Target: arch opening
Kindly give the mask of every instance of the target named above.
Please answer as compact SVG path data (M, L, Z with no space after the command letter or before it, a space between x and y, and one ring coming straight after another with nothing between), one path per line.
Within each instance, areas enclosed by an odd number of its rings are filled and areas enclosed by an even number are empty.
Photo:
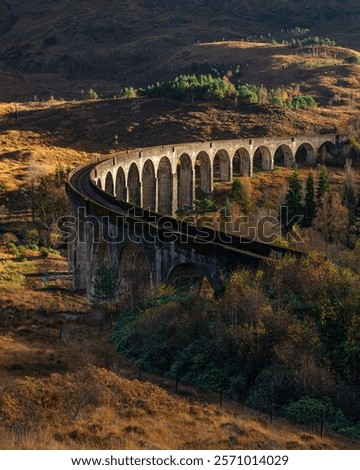
M239 148L235 153L233 157L233 178L238 177L245 176L250 177L251 175L251 170L250 155L248 151L244 148Z
M105 183L105 192L113 196L114 194L114 185L113 178L111 172L108 172L106 176Z
M272 169L272 162L271 153L269 149L265 146L261 146L256 149L256 150L254 154L253 161L253 166L254 170L261 171L271 171Z
M149 262L144 252L141 247L133 244L127 244L123 249L120 256L119 269L119 284L118 297L127 305L133 305L146 299L150 292L151 284L151 271Z
M116 190L115 194L117 199L120 200L126 201L127 199L127 192L125 175L124 171L122 167L119 167L119 168L116 175Z
M338 164L339 163L338 159L339 153L337 148L335 144L329 141L325 141L319 148L317 158L317 163L320 163L329 166L333 166Z
M294 165L295 161L292 150L291 150L289 146L285 144L283 144L278 147L275 152L274 157L274 165L276 166L287 167L291 167Z
M128 177L129 202L137 206L140 206L141 202L140 193L140 182L139 171L137 165L134 163L132 163L129 170Z
M155 171L154 166L151 160L147 160L144 165L142 172L142 180L143 200L142 204L145 209L149 208L155 211L156 209L156 186Z
M298 148L295 154L295 163L299 166L306 165L310 165L314 163L315 163L315 150L311 144L307 143L302 143Z
M225 150L219 150L216 154L214 158L213 165L213 180L219 182L228 182L231 180L230 169L230 158L228 152Z
M173 178L171 165L170 160L166 157L162 157L159 163L157 176L158 182L158 212L166 214L172 214L173 185Z
M99 189L102 189L102 183L100 178L99 177L96 184Z
M178 190L178 209L183 209L187 207L192 207L193 203L193 172L191 159L188 154L182 154L179 159L177 166Z
M171 271L168 277L168 283L174 286L179 289L192 291L201 296L201 297L212 298L214 297L214 290L209 280L202 271L195 266L191 264L181 264L174 267Z
M195 162L195 186L196 196L199 200L203 198L210 194L212 190L211 171L211 164L209 155L205 151L201 151L197 156Z

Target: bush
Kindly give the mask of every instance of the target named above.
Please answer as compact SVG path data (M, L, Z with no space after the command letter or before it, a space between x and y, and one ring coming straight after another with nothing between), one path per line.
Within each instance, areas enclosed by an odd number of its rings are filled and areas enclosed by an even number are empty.
M39 249L38 245L34 244L31 244L27 245L28 250L33 251L39 251Z
M99 98L99 97L96 91L91 88L88 91L88 95L89 99L95 100Z
M287 419L298 424L313 426L320 425L323 419L328 421L328 426L335 430L345 426L347 422L341 410L335 408L328 398L322 399L317 399L307 396L305 396L300 398L297 402L292 403L284 407L284 412L286 419Z
M9 253L15 255L18 253L17 246L12 242L8 242L6 245L6 247Z
M26 231L24 235L24 240L26 244L35 245L39 245L39 242L40 238L39 233L37 229L30 229Z
M47 258L49 255L49 250L47 248L43 247L40 250L40 256L44 258Z
M360 64L360 56L353 55L348 57L344 60L348 63L351 64Z

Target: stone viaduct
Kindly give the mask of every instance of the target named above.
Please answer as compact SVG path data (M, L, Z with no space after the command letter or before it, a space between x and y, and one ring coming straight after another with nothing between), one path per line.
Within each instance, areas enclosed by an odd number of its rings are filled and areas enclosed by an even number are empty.
M162 213L175 215L176 211L187 206L192 206L197 190L203 195L210 194L213 190L214 182L220 181L227 182L232 181L234 177L253 176L254 171L271 171L276 166L292 167L295 162L299 164L314 164L318 154L323 149L328 152L336 152L338 137L334 135L321 135L310 137L261 138L229 140L172 145L135 150L121 153L99 163L90 176L99 188L121 200Z
M227 275L239 265L256 267L272 253L279 257L289 252L299 256L298 252L274 245L226 234L178 220L173 217L177 210L192 205L196 195L209 195L217 181L232 181L234 177L251 176L258 171L271 171L276 166L290 167L295 163L309 165L315 163L318 155L336 153L340 142L339 135L318 135L313 137L252 138L170 145L126 151L99 159L75 170L70 176L67 186L71 217L67 223L69 263L75 290L86 290L89 299L93 296L95 273L105 260L119 280L119 295L132 299L136 296L140 299L147 287L166 282L201 286L205 279L215 291L221 289Z

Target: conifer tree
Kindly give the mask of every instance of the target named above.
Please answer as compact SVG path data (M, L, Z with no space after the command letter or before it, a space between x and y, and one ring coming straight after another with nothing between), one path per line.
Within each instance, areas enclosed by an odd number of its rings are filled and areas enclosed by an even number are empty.
M319 179L317 194L317 198L320 203L325 195L330 192L330 186L329 177L327 169L324 164L322 168Z
M289 184L289 188L286 195L285 200L285 205L287 208L287 214L288 218L287 223L287 228L292 228L288 226L288 225L294 217L304 215L304 209L302 203L302 197L303 187L299 177L298 167L295 164L294 172Z
M310 170L306 183L306 190L305 201L304 212L303 227L310 227L315 216L316 210L315 194L314 179L313 174Z
M236 202L239 207L245 215L248 215L250 211L250 206L251 206L249 198L245 188L239 179L235 179L232 184L229 194L229 201L232 202Z

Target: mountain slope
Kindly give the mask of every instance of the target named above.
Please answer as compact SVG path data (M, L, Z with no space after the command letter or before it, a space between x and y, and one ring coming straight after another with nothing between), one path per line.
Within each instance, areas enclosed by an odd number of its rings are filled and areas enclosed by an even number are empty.
M0 70L6 66L23 75L26 82L37 77L35 81L48 81L49 94L62 86L65 91L72 92L71 82L76 82L77 94L81 84L109 82L142 84L154 80L167 78L182 70L179 58L186 59L194 44L224 40L238 40L263 36L269 38L281 38L286 34L282 30L299 26L309 28L311 35L328 36L343 45L357 49L360 44L360 33L358 27L360 8L355 2L338 0L313 2L275 1L270 4L264 0L244 1L228 0L221 2L214 0L196 0L190 3L183 0L135 0L131 2L120 0L84 0L80 2L72 2L68 0L55 0L50 4L44 0L14 0L0 3ZM29 91L19 89L23 96ZM56 82L51 90L52 78Z

